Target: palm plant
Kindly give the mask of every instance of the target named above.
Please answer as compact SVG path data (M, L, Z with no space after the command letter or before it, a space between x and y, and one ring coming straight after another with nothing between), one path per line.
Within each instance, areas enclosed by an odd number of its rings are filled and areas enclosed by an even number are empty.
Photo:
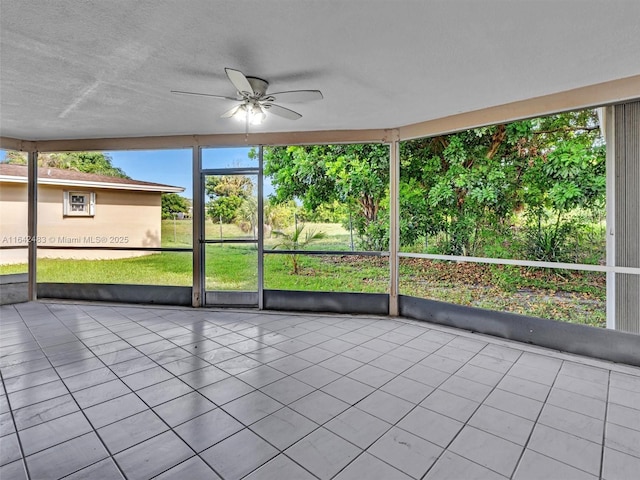
M273 234L280 238L280 241L274 245L274 249L279 248L290 251L297 251L318 240L326 238L326 234L324 232L313 230L307 230L303 236L304 224L300 224L291 233L287 233L279 231L273 231ZM296 253L292 253L288 255L293 267L292 274L299 274L299 255Z

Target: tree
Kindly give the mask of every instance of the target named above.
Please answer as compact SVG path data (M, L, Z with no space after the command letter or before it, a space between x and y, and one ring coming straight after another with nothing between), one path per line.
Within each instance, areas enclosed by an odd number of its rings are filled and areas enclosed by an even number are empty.
M234 221L241 229L244 233L253 232L257 235L258 209L258 202L256 196L250 196L244 199L243 199L235 214Z
M112 159L109 155L98 152L64 152L62 153L38 153L38 166L42 167L64 169L115 177L125 178L129 178L122 169L113 166ZM11 151L7 153L5 163L26 165L27 161L26 157L20 152Z
M353 145L331 145L297 146L264 148L264 167L265 175L270 176L275 190L274 201L281 202L299 199L306 210L313 210L325 204L337 201L344 205L353 205L356 212L355 226L364 248L381 248L380 242L366 234L378 224L381 203L388 194L389 176L389 149L387 145L373 144L357 144Z
M287 233L278 231L274 231L274 234L280 237L281 241L274 245L273 249L281 248L284 250L297 251L318 240L326 238L326 234L320 231L310 230L306 231L303 237L302 233L305 227L305 224L300 224L291 233ZM299 274L299 256L296 252L288 255L292 264L292 274Z
M190 202L188 198L183 197L176 193L165 193L161 195L162 213L162 219L168 219L173 218L174 214L183 213L188 213L190 206Z
M556 250L563 234L566 239L570 231L567 214L577 207L590 209L603 207L605 187L605 155L595 110L559 114L541 118L473 129L450 135L405 142L401 144L401 237L405 245L438 233L444 233L446 241L440 248L441 253L464 255L481 254L483 236L494 239L510 231L517 213L525 210L529 229L537 228L540 242L556 246L547 248ZM553 232L542 232L550 215L554 217ZM549 259L553 256L533 252L535 248L528 253L536 259Z
M599 135L598 119L594 110L587 110L542 118L535 121L534 137L531 143L538 154L538 158L523 175L523 180L527 187L522 197L528 208L527 225L525 231L525 251L532 258L545 261L568 261L575 260L570 253L570 244L577 242L582 225L569 215L578 208L594 211L604 210L606 191L606 156L605 145Z
M446 233L446 243L443 247L444 253L459 255L470 255L475 249L479 231L487 225L500 224L513 211L514 205L518 161L505 155L513 140L514 129L503 125L470 130L451 135L403 143L401 153L402 178L401 189L408 198L420 198L420 191L424 200L418 200L417 205L404 203L401 207L402 217L407 210L411 220L411 226L425 236L440 231ZM415 231L407 237L415 240L419 232Z
M242 205L244 200L253 195L254 189L254 185L250 178L242 175L217 175L208 177L205 186L205 192L210 200L207 204L207 214L211 217L213 222L217 222L221 219L223 223L232 223L236 217L239 209Z
M295 216L298 209L294 201L278 203L272 202L269 198L264 204L264 223L274 230L280 230L293 224L295 220Z

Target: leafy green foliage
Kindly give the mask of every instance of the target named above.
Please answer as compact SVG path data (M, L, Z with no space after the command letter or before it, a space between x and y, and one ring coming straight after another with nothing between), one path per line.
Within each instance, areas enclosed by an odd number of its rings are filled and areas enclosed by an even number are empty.
M541 226L537 228L529 227L525 229L525 250L527 257L542 261L554 262L566 262L571 261L569 241L576 232L576 226L571 223L558 223L554 226L546 227Z
M244 233L252 232L256 232L257 224L257 213L258 209L257 198L254 196L250 196L243 199L239 207L236 211L234 221Z
M190 204L190 200L175 193L163 193L161 197L162 213L162 219L167 219L174 218L174 215L181 213L186 214L189 212Z
M604 209L605 189L605 152L594 110L585 110L507 124L469 130L455 134L401 143L400 224L402 244L406 246L424 242L424 248L439 253L462 255L492 255L498 251L504 256L523 254L534 260L568 259L572 239L580 228L569 216L577 209L596 211ZM491 238L500 237L512 247L509 253ZM526 222L520 242L513 237L519 235L521 218ZM514 251L521 244L522 251Z
M211 218L214 223L220 221L224 223L230 223L234 221L244 201L250 197L254 190L254 185L250 178L242 175L224 175L220 176L209 176L206 181L205 188L205 193L210 199L206 206L207 215Z
M73 170L81 172L124 178L129 178L122 169L113 166L112 159L109 155L98 152L64 152L62 153L38 153L38 166L43 167ZM27 158L20 152L11 151L7 153L5 161L11 164L27 164Z
M306 211L312 211L337 202L352 209L358 221L354 223L364 248L370 247L366 232L371 226L379 221L381 201L388 195L389 173L389 149L386 145L372 144L358 144L356 145L328 145L273 147L264 149L264 174L270 176L276 191L272 198L276 203L299 199Z
M599 133L598 118L593 109L473 129L453 134L401 142L400 215L400 234L403 247L453 255L495 255L510 257L523 255L527 258L541 260L580 259L575 254L575 239L586 224L576 221L574 212L578 210L596 212L603 211L605 196L605 148ZM347 225L349 212L362 249L387 250L389 233L388 148L382 145L326 145L265 148L265 173L273 179L275 202L299 200L306 211L305 218L314 218L307 212L328 210L328 206L343 215L342 224Z
M320 205L312 211L302 210L298 213L298 216L306 221L312 222L329 223L343 223L347 227L349 223L350 212L356 211L358 207L335 200L332 202L327 202Z
M264 206L264 218L265 224L275 230L280 230L293 224L296 213L298 209L294 201L290 201L281 203L277 203L267 200Z

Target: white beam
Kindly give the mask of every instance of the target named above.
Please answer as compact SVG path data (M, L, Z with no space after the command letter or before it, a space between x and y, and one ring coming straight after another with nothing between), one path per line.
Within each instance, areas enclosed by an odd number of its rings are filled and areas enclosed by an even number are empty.
M608 106L603 112L604 127L606 146L606 267L615 267L616 263L615 258L615 177L615 106ZM609 271L606 275L606 325L608 329L616 329L616 313L615 302L616 304L615 283L616 275L615 271Z

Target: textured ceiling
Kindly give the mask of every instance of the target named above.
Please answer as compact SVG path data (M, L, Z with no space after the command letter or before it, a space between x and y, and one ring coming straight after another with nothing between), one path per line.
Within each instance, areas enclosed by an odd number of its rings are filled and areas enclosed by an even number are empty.
M291 106L303 114L303 119L292 121L271 117L264 125L251 130L268 132L390 128L640 74L640 0L415 0L272 0L224 1L202 0L0 0L0 135L29 140L150 136L184 134L241 133L245 125L218 117L234 104L226 101L170 94L172 89L231 95L235 93L223 72L227 66L271 81L270 91L321 89L325 98L320 102Z

